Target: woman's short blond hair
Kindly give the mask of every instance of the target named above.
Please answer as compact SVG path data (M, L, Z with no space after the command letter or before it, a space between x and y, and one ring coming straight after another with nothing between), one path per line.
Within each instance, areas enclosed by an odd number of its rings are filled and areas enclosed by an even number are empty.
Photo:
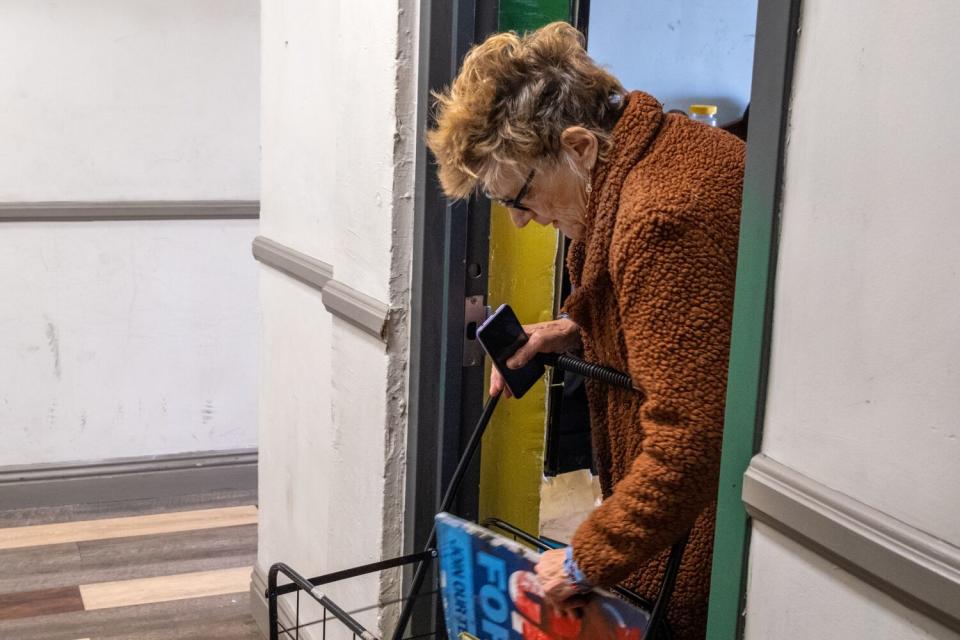
M427 135L427 143L438 161L440 183L448 197L465 197L482 185L494 183L508 170L520 176L545 161L561 161L561 133L570 126L583 126L599 137L602 155L608 145L609 135L624 101L625 91L617 79L594 62L585 52L583 36L568 23L556 22L521 37L512 32L493 35L467 53L458 77L447 91L436 94L435 126Z

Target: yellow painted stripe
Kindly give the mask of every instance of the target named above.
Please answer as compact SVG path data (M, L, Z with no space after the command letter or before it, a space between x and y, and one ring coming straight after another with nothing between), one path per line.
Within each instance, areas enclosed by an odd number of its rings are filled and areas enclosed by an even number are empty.
M148 515L0 529L0 550L87 541L170 533L253 524L257 523L257 510L255 506L242 506L156 514Z
M546 422L546 384L541 380L521 400L511 399L501 401L482 441L479 508L481 520L490 516L499 517L527 531L539 532L540 489L543 473L544 429ZM488 293L490 304L495 308L502 303L509 303L522 323L528 324L552 319L555 282L555 262L558 245L558 234L554 229L531 224L521 230L513 227L507 210L498 205L493 205L491 215Z
M235 568L111 582L83 585L79 587L86 611L165 602L211 596L245 592L249 589L252 567Z

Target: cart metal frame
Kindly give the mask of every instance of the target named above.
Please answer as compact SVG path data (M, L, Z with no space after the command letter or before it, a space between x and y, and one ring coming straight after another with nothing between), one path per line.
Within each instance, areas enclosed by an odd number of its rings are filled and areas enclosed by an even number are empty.
M417 598L434 593L421 593L423 584L436 556L436 529L433 525L423 551L335 572L307 579L286 564L278 563L269 569L266 595L269 605L270 640L280 640L281 636L298 640L300 629L320 624L325 639L329 621L337 621L355 637L367 640L380 640L353 617L358 611L345 611L319 588L330 583L393 568L416 565L408 595L401 599L402 607L397 626L391 640L411 640L415 638L444 638L446 633L437 629L404 638ZM673 546L657 599L652 605L635 593L622 587L615 588L616 593L635 604L651 611L650 625L646 640L665 640L670 637L665 618L667 605L672 594L687 540L685 536ZM460 458L440 504L439 511L448 511L453 504L500 398L496 395L489 398ZM636 390L629 376L613 369L583 361L567 355L545 355L545 364L570 371L619 387ZM499 529L541 550L564 546L555 541L534 536L496 518L485 521L487 525ZM323 608L323 614L320 619L304 623L300 621L300 592L305 592ZM295 618L293 625L288 628L279 620L279 597L296 593ZM280 586L277 579L282 573L291 583ZM374 608L397 603L376 603Z

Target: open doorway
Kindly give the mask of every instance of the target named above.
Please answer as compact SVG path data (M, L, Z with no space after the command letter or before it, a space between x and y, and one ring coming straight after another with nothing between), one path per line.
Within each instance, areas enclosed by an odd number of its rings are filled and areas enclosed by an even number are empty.
M578 27L586 34L590 56L610 70L628 90L641 90L661 100L665 110L691 113L691 105L705 105L716 108L715 119L719 126L738 128L750 102L758 0L723 0L709 3L702 0L653 0L641 3L620 0L581 4ZM599 484L590 469L589 438L589 421L581 381L568 375L565 388L552 394L548 413L544 481L541 488L540 523L541 534L567 541L578 525L600 500ZM564 280L556 294L559 302L568 291L568 282ZM745 137L745 127L734 132Z
M470 357L470 312L505 302L514 306L522 322L531 323L552 318L563 295L561 242L556 231L527 228L518 236L505 211L480 196L452 206L439 196L431 173L424 208L437 224L422 224L424 239L432 230L436 243L422 241L421 275L424 281L413 307L414 329L412 380L421 393L410 409L419 442L413 504L420 504L424 517L411 518L412 527L429 528L436 490L462 444L462 426L471 424L484 392L482 359ZM740 119L750 99L757 1L733 0L712 3L690 0L657 0L649 3L502 0L498 3L460 2L457 11L431 16L443 28L432 28L429 67L434 88L442 87L458 69L458 57L490 30L530 31L555 20L571 20L587 35L589 54L612 71L629 90L641 90L663 101L665 110L688 111L693 103L716 106L716 124L725 125ZM579 521L596 505L600 493L589 469L591 456L578 447L590 442L588 420L580 419L582 432L559 440L552 417L572 410L552 403L546 413L543 395L531 394L524 403L513 401L501 409L484 441L479 472L465 484L472 493L460 505L464 514L493 515L560 540L568 540ZM448 40L458 43L452 59L434 53L451 51ZM432 331L423 320L429 315L437 320ZM436 374L437 384L427 384L430 370ZM436 367L423 366L433 352ZM564 459L551 470L544 466L559 459ZM431 305L439 298L447 305ZM546 448L542 432L547 425ZM437 260L425 259L432 252Z

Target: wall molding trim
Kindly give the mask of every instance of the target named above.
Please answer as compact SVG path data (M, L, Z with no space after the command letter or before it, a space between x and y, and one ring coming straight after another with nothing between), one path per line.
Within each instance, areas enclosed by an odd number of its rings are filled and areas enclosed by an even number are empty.
M0 510L109 501L168 497L225 490L257 490L257 449L243 449L230 451L185 453L90 462L23 465L0 467Z
M385 340L385 330L390 311L389 305L335 280L330 280L322 290L323 304L330 313L345 320L381 340Z
M332 265L317 259L263 236L257 236L253 242L253 255L258 261L291 277L321 292L323 304L331 314L346 321L382 341L386 341L386 328L391 309L388 304L333 279L334 269Z
M960 548L934 537L810 478L764 455L753 458L744 477L743 500L750 515L827 558L870 584L955 631L960 631Z
M281 244L263 236L258 236L253 241L252 250L254 258L258 261L321 291L324 287L333 277L333 266Z
M0 203L0 222L49 221L143 220L218 219L254 219L259 217L260 201L197 200L193 201L128 201Z

